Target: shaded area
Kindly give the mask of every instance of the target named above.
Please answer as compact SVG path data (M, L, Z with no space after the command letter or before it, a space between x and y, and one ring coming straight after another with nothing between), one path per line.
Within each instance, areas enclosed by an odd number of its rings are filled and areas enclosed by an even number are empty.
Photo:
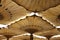
M8 38L10 38L14 35L4 35L7 39L8 40L10 39Z
M0 1L0 6L2 6L1 1L1 0Z
M2 14L0 12L0 20L3 20L4 18Z
M57 19L60 20L60 15L58 15Z

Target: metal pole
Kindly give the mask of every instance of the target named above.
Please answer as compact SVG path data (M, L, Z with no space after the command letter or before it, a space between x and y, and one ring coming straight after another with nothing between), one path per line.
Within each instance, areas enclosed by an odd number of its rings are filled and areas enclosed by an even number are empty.
M7 40L9 40L9 37L6 36Z
M33 40L33 34L30 35L30 40Z

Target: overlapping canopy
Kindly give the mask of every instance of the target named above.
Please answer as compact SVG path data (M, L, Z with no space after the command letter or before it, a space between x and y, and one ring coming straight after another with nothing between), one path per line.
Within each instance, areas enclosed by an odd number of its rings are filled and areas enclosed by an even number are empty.
M13 1L19 5L30 11L36 12L40 12L48 9L56 6L60 4L60 0L32 0L34 1L30 0L11 0Z
M20 6L19 6L15 3L10 0L5 0L2 5L2 7L0 7L0 24L7 24L20 18L29 14L31 12L29 12L24 8Z
M58 6L57 6L53 8L51 8L47 10L44 12L40 13L41 17L46 18L44 19L48 21L46 22L48 22L55 26L60 26L60 5Z
M0 29L0 35L2 35L6 37L7 39L8 40L9 40L9 38L13 37L11 36L19 35L27 33L26 32L18 30L10 29Z
M20 30L8 29L0 29L0 35L20 35L25 33L25 32Z
M5 36L1 35L0 36L0 40L7 40L7 38Z
M34 15L29 17L27 16L26 18L19 21L9 26L8 27L12 29L18 29L24 31L26 31L30 33L33 32L34 33L35 32L39 32L37 31L41 32L50 30L56 28L54 27L50 24L47 22L43 20L41 20L43 19L37 16Z
M49 40L52 36L60 34L60 29L57 30L57 28L55 28L56 26L60 26L60 0L2 0L0 1L0 24L7 24L13 21L18 20L18 21L16 21L15 23L12 23L8 26L9 29L2 29L0 30L0 35L3 35L8 38L8 37L11 38L11 36L13 36L13 35L18 35L29 32L28 33L31 33L31 35L30 35L29 40L33 36L33 34L39 35L39 36L44 36L47 37ZM37 12L39 16L36 15L30 16L28 14L31 14L31 12ZM26 18L18 20L19 18L22 18L23 16L26 16ZM15 40L15 37L12 38L12 40ZM19 39L20 40L19 38L21 38L21 37L16 38L16 39ZM51 40L55 40L55 38L52 39ZM45 39L40 39L40 40L45 40ZM22 38L25 38L25 36L23 37ZM36 40L36 39L33 39L33 40ZM38 38L37 40L39 40ZM57 38L56 38L58 40ZM28 15L28 16L27 15ZM54 27L55 26L55 27ZM27 37L28 38L28 37ZM7 39L8 40L8 39Z
M60 35L56 35L54 36L53 36L49 39L52 40L60 40Z
M9 39L12 40L30 40L30 36L26 35L22 36L15 36ZM39 38L34 36L33 39L34 40L49 40L46 38Z
M57 29L53 29L48 31L43 32L39 32L35 33L35 35L44 36L48 38L49 40L52 36L60 34L60 33Z
M31 33L38 35L47 37L48 38L49 38L55 35L60 34L60 33L56 28L46 21L42 19L42 18L35 15L31 16L27 16L26 18L19 21L13 24L8 26L9 28L10 30L10 28L13 29L21 30L26 32Z

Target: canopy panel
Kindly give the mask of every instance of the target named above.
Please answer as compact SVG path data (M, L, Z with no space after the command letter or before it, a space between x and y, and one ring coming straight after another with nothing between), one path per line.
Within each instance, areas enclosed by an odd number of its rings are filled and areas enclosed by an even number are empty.
M43 20L41 20L43 19L37 16L27 16L26 18L19 21L15 23L8 26L9 28L13 29L17 29L25 31L30 33L41 32L50 30L56 28L54 27L50 24L47 22Z
M60 0L32 0L34 1L30 0L11 0L13 1L19 5L30 11L39 12L46 10L52 7L54 7L60 4Z
M60 26L60 5L58 6L57 6L53 8L51 8L47 10L46 11L39 14L39 16L40 14L43 19L44 17L44 20L48 20L46 21L48 22L55 26Z
M29 12L24 8L21 6L19 6L15 3L10 0L5 0L2 5L4 6L0 7L0 24L7 24L20 18L29 14L31 12Z

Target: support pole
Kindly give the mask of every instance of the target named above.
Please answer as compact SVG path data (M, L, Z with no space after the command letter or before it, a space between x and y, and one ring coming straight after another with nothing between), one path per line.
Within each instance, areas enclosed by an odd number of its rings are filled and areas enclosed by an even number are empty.
M30 35L30 40L33 40L33 34Z

